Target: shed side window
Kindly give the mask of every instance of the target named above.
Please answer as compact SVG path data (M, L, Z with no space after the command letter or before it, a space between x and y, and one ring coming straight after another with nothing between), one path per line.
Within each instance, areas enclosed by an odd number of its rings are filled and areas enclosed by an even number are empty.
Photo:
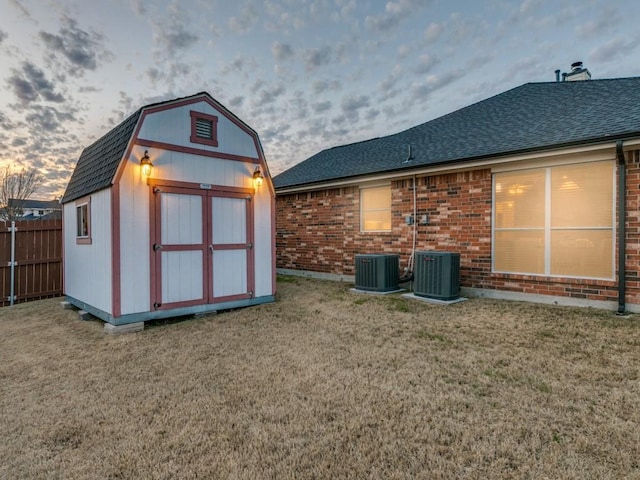
M218 146L217 135L217 129L218 117L198 112L192 111L190 112L191 120L191 134L190 141L193 143L197 143L212 146Z
M515 172L498 173L494 175L494 271L580 278L613 279L614 265L615 170L613 161L558 166Z
M361 188L360 193L361 221L361 231L365 232L386 231L391 231L391 188L388 184L387 186Z
M90 202L88 201L76 203L76 243L81 244L90 244L91 242L90 228L91 224L90 219Z

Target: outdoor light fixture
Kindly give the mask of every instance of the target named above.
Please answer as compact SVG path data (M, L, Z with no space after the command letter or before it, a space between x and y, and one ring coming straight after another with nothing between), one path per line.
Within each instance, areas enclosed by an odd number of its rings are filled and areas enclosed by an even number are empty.
M151 173L153 165L148 154L148 150L145 150L144 156L141 158L140 162L142 174L143 176L148 177Z
M255 170L253 174L253 179L254 185L255 187L259 187L262 185L264 178L260 170L260 166L256 166Z

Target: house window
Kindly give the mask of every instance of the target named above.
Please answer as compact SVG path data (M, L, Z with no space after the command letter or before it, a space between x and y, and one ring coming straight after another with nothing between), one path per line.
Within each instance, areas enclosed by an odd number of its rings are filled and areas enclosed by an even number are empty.
M600 162L558 166L494 174L493 270L497 272L532 274L551 276L613 279L614 266L615 171L613 162Z
M90 227L91 227L90 216L90 200L83 200L76 203L76 244L91 244Z
M193 143L197 143L212 146L218 146L217 135L217 127L218 117L198 112L192 111L190 112L191 118L191 134L190 141Z
M365 232L386 231L391 231L391 186L385 186L361 188L360 193L361 219L361 231Z

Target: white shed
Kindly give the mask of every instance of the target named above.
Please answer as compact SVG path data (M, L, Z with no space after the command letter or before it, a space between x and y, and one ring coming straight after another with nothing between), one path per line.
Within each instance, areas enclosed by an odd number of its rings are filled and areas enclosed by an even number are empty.
M275 199L274 190L257 133L205 92L143 107L82 152L63 197L64 251L64 287L67 301L116 327L157 319L260 304L275 301Z

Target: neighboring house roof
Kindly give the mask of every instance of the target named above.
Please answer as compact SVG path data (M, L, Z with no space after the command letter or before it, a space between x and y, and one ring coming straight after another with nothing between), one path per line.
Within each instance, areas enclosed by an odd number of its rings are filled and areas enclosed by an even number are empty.
M50 201L46 200L36 200L28 199L24 200L16 199L8 199L8 207L18 207L24 210L34 209L39 210L53 209L54 210L61 210L62 208L58 200L54 200Z
M54 220L62 218L62 210L55 210L55 211L41 215L37 216L32 214L25 215L18 218L17 220L23 221L32 220Z
M275 177L274 182L276 189L315 184L339 179L499 156L628 138L640 135L640 77L569 82L529 83L396 134L324 150ZM412 159L408 161L410 147Z

